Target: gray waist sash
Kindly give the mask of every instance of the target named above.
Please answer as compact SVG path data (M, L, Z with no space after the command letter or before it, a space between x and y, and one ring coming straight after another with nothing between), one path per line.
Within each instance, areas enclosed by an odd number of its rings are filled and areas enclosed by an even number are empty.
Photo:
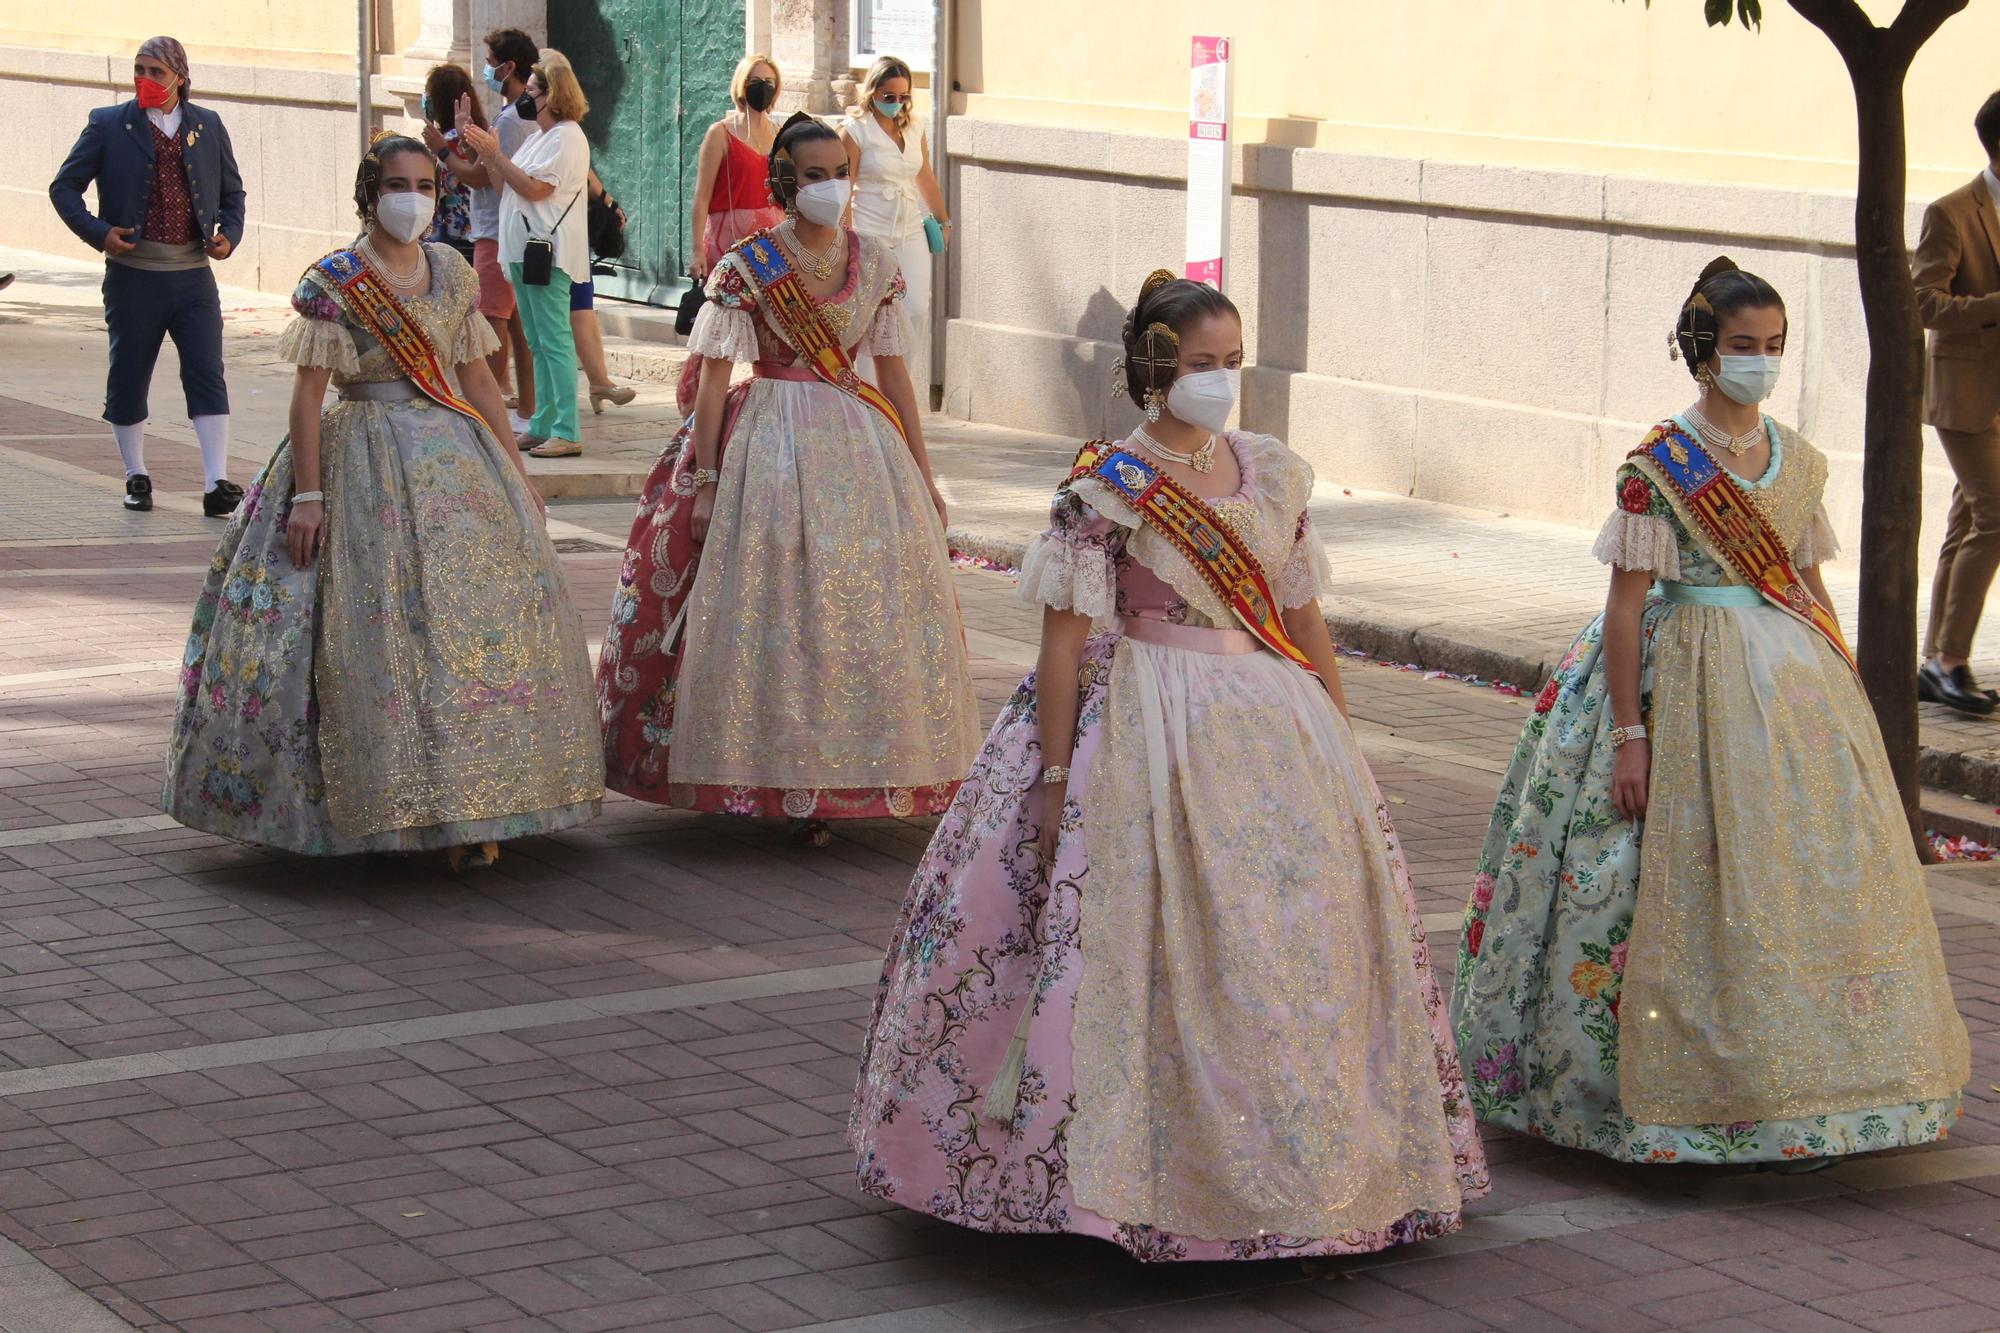
M339 399L345 401L399 402L428 397L408 377L392 381L358 382L340 386L338 390Z

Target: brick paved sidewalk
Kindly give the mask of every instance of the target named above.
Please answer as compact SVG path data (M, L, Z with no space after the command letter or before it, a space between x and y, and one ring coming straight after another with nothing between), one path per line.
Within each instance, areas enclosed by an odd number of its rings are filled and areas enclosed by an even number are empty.
M1495 1134L1496 1189L1459 1236L1358 1261L1146 1268L1094 1241L975 1236L859 1195L843 1140L844 1119L879 957L928 826L892 820L846 828L823 853L796 848L770 829L612 800L594 825L509 846L499 867L457 882L426 857L302 862L181 829L159 813L156 794L178 651L215 527L132 544L121 513L94 508L74 528L0 551L0 1330L462 1330L1081 1329L1988 1329L2000 1324L2000 875L1979 865L1932 872L1933 893L1976 1055L1966 1114L1950 1143L1794 1178L1688 1168L1631 1168ZM1409 849L1434 947L1446 959L1471 863L1525 700L1359 664L1347 672L1359 730ZM959 574L983 706L995 710L1033 653L1034 620L997 574ZM593 642L615 577L625 504L557 505L567 576ZM34 467L0 454L0 494ZM997 486L960 499L967 514L1005 498Z

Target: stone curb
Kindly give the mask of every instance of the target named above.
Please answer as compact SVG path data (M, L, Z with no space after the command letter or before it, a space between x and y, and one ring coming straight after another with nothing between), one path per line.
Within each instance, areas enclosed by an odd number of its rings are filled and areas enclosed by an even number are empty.
M1513 685L1525 691L1539 690L1564 648L1554 650L1514 636L1486 633L1475 639L1451 623L1337 596L1322 603L1335 642L1376 659ZM1926 789L1923 804L1928 825L1941 834L1970 837L1990 845L2000 845L2000 755L1958 752L1925 745L1919 760ZM946 536L953 552L1018 569L1027 543L953 527Z

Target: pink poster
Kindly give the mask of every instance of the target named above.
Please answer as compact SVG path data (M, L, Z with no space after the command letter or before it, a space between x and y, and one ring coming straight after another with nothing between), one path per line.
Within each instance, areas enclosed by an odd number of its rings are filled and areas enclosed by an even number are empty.
M1231 41L1223 36L1194 36L1191 45L1191 57L1186 277L1222 288L1229 243L1229 214L1232 158L1230 125L1232 116Z

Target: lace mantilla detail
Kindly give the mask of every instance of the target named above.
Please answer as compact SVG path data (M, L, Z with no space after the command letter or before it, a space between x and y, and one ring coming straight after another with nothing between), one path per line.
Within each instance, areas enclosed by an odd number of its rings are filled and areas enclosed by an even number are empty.
M1323 543L1318 538L1309 517L1301 517L1292 551L1275 579L1273 589L1281 610L1295 609L1323 596L1332 587L1332 574Z
M1836 558L1840 553L1841 548L1822 502L1817 508L1804 536L1795 547L1793 554L1794 564L1801 570L1810 569Z
M1312 468L1275 437L1232 431L1226 438L1237 453L1242 479L1239 495L1209 502L1233 534L1241 540L1269 576L1280 577L1291 560L1313 484ZM1196 612L1214 626L1234 625L1234 617L1195 567L1167 539L1151 529L1109 484L1088 476L1070 484L1074 493L1100 515L1131 531L1126 552L1162 580Z
M463 365L478 360L482 360L500 349L501 343L485 316L475 315L462 321L450 351L449 362L452 366Z
M1071 542L1052 532L1040 535L1029 545L1023 559L1017 596L1025 603L1073 612L1102 621L1115 612L1115 565L1111 551L1095 541Z
M1665 519L1646 514L1629 512L1621 508L1614 511L1604 524L1592 548L1592 554L1601 563L1634 572L1649 572L1667 581L1679 581L1682 573L1678 540L1672 525Z
M729 362L750 363L759 359L758 340L753 316L746 310L712 301L703 305L698 312L687 345L689 354Z
M303 368L320 368L351 376L359 374L358 358L352 335L344 322L298 313L290 319L277 345L277 354L280 359Z
M901 300L887 300L880 306L870 334L868 350L874 356L905 356L907 352L908 330Z

